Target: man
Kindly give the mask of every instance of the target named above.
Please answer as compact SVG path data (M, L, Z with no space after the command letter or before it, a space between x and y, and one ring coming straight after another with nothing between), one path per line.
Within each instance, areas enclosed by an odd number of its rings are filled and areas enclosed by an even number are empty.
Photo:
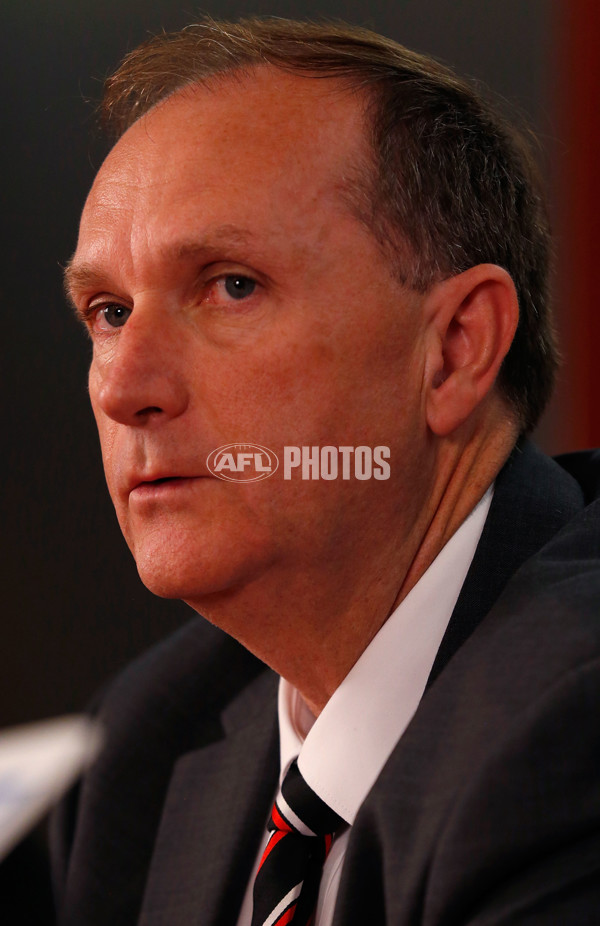
M68 292L94 343L89 385L111 496L143 582L158 595L182 598L218 628L198 620L129 669L100 701L98 712L107 729L106 751L62 812L56 835L56 870L63 923L151 924L304 922L335 923L594 923L597 895L589 887L598 868L597 803L590 773L594 674L581 691L580 664L590 662L597 587L592 580L570 586L572 550L597 557L593 515L578 523L585 496L578 482L519 438L533 427L550 391L555 365L546 294L548 236L532 163L525 144L468 85L434 62L363 30L270 21L205 23L135 50L108 83L104 112L119 138L99 172L83 212L78 247L67 271ZM284 826L269 839L265 827L279 783L291 765L336 817L329 854L262 916L259 883L274 844L292 845ZM566 573L542 560L493 608L512 574L566 525L572 541L557 540ZM545 625L549 602L582 597L575 628L563 629L563 609ZM258 451L255 479L242 478L252 454L234 456L234 444ZM265 479L264 448L286 462ZM367 450L389 467L364 468ZM554 576L568 586L549 594Z

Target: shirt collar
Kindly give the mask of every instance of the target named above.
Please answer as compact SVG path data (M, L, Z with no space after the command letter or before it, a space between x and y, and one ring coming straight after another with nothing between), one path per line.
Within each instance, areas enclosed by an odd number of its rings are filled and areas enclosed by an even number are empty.
M320 797L348 823L352 824L360 806L372 787L389 756L411 720L423 695L429 674L479 541L494 493L491 487L410 592L390 616L326 704L319 717L315 719L297 690L284 679L280 681L278 706L280 737L281 778L296 756L304 779Z

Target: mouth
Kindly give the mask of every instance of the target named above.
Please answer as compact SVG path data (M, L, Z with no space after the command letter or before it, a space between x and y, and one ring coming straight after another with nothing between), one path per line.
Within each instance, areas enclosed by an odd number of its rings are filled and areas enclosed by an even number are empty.
M173 476L169 476L165 477L162 477L154 480L146 481L139 483L139 485L159 485L180 480L185 477Z
M130 491L130 496L135 498L154 497L182 489L196 483L200 477L176 476L164 476L151 480L143 480L135 484Z

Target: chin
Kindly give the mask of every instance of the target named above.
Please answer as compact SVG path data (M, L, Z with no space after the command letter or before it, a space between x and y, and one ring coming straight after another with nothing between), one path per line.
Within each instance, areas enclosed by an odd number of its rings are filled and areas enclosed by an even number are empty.
M181 568L175 569L164 567L154 561L150 564L138 562L138 572L142 582L152 593L159 597L171 599L192 600L199 600L217 595L240 583L240 576L233 574L231 569L223 569L221 563L216 567L212 567L199 563L195 569L189 571Z
M161 543L154 534L151 543L136 544L134 552L139 575L145 586L158 597L195 602L209 601L216 596L230 593L251 583L269 568L270 562L265 550L257 545L230 544L200 543L197 534L193 537L169 538L168 542Z

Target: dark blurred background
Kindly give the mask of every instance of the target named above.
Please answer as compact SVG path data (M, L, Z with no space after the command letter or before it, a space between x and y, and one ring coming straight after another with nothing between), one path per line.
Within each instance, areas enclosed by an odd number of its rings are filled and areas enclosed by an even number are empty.
M2 632L0 646L0 727L81 708L102 682L134 655L192 615L184 605L155 599L143 588L119 531L104 484L95 429L85 390L90 346L63 301L60 269L75 247L79 211L105 148L95 129L94 108L104 79L125 52L154 31L182 27L199 13L192 4L170 0L25 0L3 0L1 42L5 112L2 121L2 273L0 277L3 417L2 488ZM486 82L520 111L539 133L557 233L559 316L566 356L559 393L538 434L544 448L554 453L600 442L593 346L599 343L595 313L595 273L599 260L596 225L600 205L599 68L597 61L600 4L593 0L383 0L234 2L205 2L202 10L223 18L252 13L308 17L339 17L374 28Z

